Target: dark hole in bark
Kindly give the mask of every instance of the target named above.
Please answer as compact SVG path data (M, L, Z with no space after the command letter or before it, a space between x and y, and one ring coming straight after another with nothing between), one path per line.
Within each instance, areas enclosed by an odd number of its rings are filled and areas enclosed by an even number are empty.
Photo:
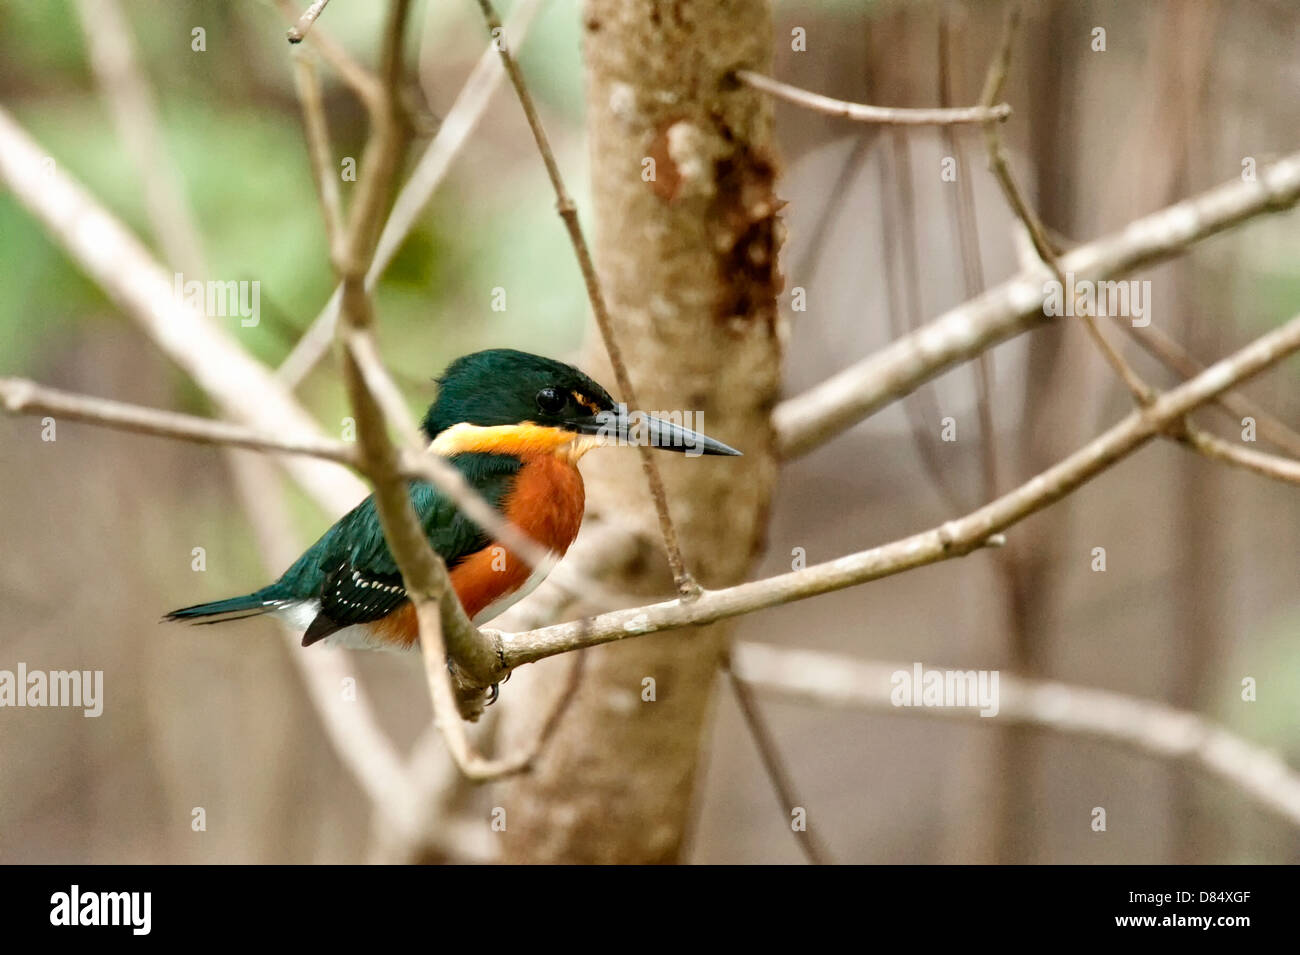
M719 321L746 325L765 320L774 330L776 315L776 298L782 290L784 281L777 264L782 232L778 213L784 203L772 193L777 170L774 159L767 153L744 147L731 156L718 161L715 169L717 189L713 213L718 226L718 265L722 289L714 316Z

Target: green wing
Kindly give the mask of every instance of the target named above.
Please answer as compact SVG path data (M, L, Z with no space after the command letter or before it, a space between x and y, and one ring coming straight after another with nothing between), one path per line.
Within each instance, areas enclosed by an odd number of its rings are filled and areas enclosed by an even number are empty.
M372 495L333 525L279 580L274 588L292 599L320 599L320 612L304 637L304 646L349 625L373 621L388 615L406 599L400 573L384 538ZM449 569L490 544L490 537L461 513L454 503L429 484L413 480L410 484L411 499L417 516L434 550L442 557ZM497 454L465 453L449 459L472 486L500 511L522 464L517 458Z

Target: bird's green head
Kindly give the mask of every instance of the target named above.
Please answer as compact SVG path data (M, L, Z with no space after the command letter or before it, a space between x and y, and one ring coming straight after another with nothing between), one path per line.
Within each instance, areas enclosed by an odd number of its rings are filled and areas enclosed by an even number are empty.
M609 444L635 444L639 440L657 447L694 454L737 454L741 453L677 422L626 411L603 387L575 367L547 358L510 349L493 349L470 354L454 360L439 379L439 392L421 424L435 451L448 455L469 451L505 453L561 453L576 459L593 447Z

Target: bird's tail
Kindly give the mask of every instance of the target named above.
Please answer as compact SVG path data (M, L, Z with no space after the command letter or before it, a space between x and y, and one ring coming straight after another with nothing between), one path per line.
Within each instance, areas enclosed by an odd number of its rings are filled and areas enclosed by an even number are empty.
M197 624L214 624L264 614L278 609L284 602L282 594L277 593L274 586L253 593L178 609L166 614L164 619L170 621L187 621Z

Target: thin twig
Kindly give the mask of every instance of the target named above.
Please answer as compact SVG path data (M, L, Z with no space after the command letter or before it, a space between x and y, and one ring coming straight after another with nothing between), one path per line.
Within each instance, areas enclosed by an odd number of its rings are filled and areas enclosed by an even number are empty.
M970 301L985 289L984 268L979 244L973 184L970 175L963 174L958 177L954 190L947 191L962 268L965 296ZM978 419L980 423L983 490L980 500L991 500L996 495L999 484L997 439L992 404L995 377L992 351L984 351L977 357L974 368ZM939 63L938 91L941 105L948 108L954 98L952 63L950 9L940 19L938 59ZM956 158L958 169L966 169L965 147L950 125L939 130L948 154ZM987 97L989 101L996 98L997 93Z
M0 408L11 414L43 414L105 426L119 430L185 440L202 444L307 455L359 468L360 462L352 445L306 433L299 437L284 437L257 431L238 424L96 398L41 386L23 379L0 378Z
M743 717L757 748L780 807L786 814L791 812L801 804L795 793L793 779L783 760L775 739L761 712L748 684L739 678L728 660L725 670ZM806 828L803 832L795 832L798 846L810 863L816 865L834 864L833 859L813 828Z
M329 0L314 0L287 32L287 38L289 42L294 44L301 43L306 36L317 19L323 11Z
M359 63L338 43L331 38L324 30L316 29L309 34L311 44L337 73L372 115L380 105L384 95L380 79ZM296 22L298 15L292 0L276 0L282 14L288 21Z
M442 617L436 602L416 598L416 608L427 681L434 706L435 720L459 769L465 777L476 782L499 780L529 770L553 735L576 694L581 678L585 661L581 650L575 654L564 688L530 744L509 755L494 760L486 758L476 752L468 737L464 723L455 715L459 700L446 666L447 648L442 638Z
M398 195L382 231L365 283L368 291L373 290L481 119L505 74L491 42L484 51L459 94ZM334 341L342 288L336 288L327 303L277 370L277 377L290 389L296 388L327 352ZM506 29L510 44L521 45L540 5L540 0L523 0L512 15Z
M846 118L857 122L910 126L973 124L1004 121L1011 115L1011 107L1005 103L962 108L911 109L882 107L843 101L802 89L749 70L737 70L734 74L737 80L753 88L789 102L828 115Z
M996 123L988 122L984 124L984 134L991 168L1012 210L1025 226L1042 261L1050 267L1064 291L1069 285L1057 253L1047 239L1041 223L1025 199L1010 168ZM1083 310L1077 313L1103 356L1123 381L1139 405L1150 403L1155 394L1105 336L1092 315ZM1000 95L1008 73L1012 47L1020 16L1019 4L1013 4L1009 11L1000 51L990 66L982 102L990 102Z
M1255 419L1258 435L1292 458L1300 458L1300 434L1242 392L1234 390L1220 395L1213 404L1225 414L1236 416L1234 420L1238 425L1244 417ZM1115 315L1111 319L1127 333L1150 355L1166 367L1187 379L1199 374L1206 366L1185 348L1155 325L1135 325L1121 316ZM1054 248L1068 247L1072 249L1080 245L1044 226L1047 236Z
M234 454L235 447L264 450L275 446L354 466L357 458L349 445L309 435L297 442L270 439L239 425L162 412L45 389L28 382L0 379L0 405L12 413L47 413L136 432L176 437L178 429L192 431L185 437L225 448L239 496L247 510L268 570L288 566L298 552L293 533L274 485L272 461ZM128 30L117 0L82 0L79 8L93 65L145 189L150 223L171 266L193 278L208 275L198 231L163 142L155 99L136 61ZM415 838L413 813L406 810L409 781L391 744L378 723L363 687L356 686L354 699L341 706L339 690L345 677L351 676L342 657L334 654L305 654L300 651L298 635L282 625L294 666L303 677L311 702L336 753L374 805L406 839Z
M314 61L300 49L293 57L294 80L303 114L309 152L324 222L328 247L333 259L343 226L343 215L337 177L335 173L329 131L322 100L321 86Z
M1246 469L1275 480L1293 484L1300 484L1300 461L1293 459L1241 447L1197 427L1188 422L1181 432L1176 433L1176 439L1181 443L1215 460Z
M362 170L347 217L346 239L342 244L342 259L333 263L345 282L352 278L360 283L374 251L391 189L403 157L405 141L400 100L400 51L411 0L393 0L381 43L380 86L381 95L371 109L371 130L360 165ZM359 287L358 292L364 297L364 290Z
M882 219L886 305L893 335L897 339L923 325L920 274L917 251L915 190L912 175L909 145L903 130L893 130L886 134L890 140L894 182L889 181L889 164L883 154L880 162ZM933 385L919 388L902 400L903 409L910 422L910 438L925 471L951 513L959 513L967 508L954 482L952 469L946 468L937 450L933 428L942 419ZM902 278L898 275L893 252L896 246L900 251Z
M501 22L490 0L478 0L490 35L498 40L497 48L504 67L519 100L556 195L557 209L571 240L598 328L624 401L633 409L640 408L616 335L590 251L580 225L576 206L567 192L562 176L521 71L506 42ZM666 491L650 448L647 444L638 443L641 462L656 510L668 560L679 593L686 597L699 593L700 588L684 565L675 528L668 508Z
M1258 435L1293 458L1300 457L1300 435L1275 416L1237 390L1223 393L1215 402L1222 410L1236 416L1234 420L1239 426L1243 418L1250 417L1255 420ZM1176 341L1155 326L1133 326L1130 322L1119 322L1148 353L1185 378L1193 377L1205 369L1205 364L1193 356Z

